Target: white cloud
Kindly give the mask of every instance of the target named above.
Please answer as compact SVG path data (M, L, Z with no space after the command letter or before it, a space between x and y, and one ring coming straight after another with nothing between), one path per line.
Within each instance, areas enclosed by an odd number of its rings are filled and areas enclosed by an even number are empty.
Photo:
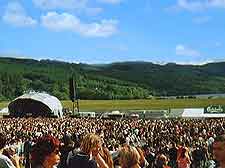
M207 3L208 6L212 7L225 8L225 0L208 0Z
M188 60L190 61L173 61L177 64L182 65L203 65L214 62L213 60L190 60L192 61Z
M204 3L200 1L194 1L182 0L178 0L177 2L177 6L180 8L190 11L196 11L203 10L205 7Z
M200 56L201 55L199 51L192 49L181 44L180 44L176 46L176 55L185 56Z
M98 0L98 2L100 2L110 4L118 4L122 2L122 0Z
M79 18L73 15L66 13L59 14L55 12L48 12L47 15L41 17L41 22L43 26L51 30L58 31L71 31L76 32L84 36L93 37L106 37L110 36L114 34L118 31L117 29L117 25L118 21L114 20L103 20L99 23L95 22L91 23L82 23Z
M16 2L10 2L12 3L8 3L8 6L7 4L6 9L2 17L3 21L9 24L11 24L17 26L24 27L29 26L33 26L37 24L37 21L32 18L26 14L26 13L23 7L20 3Z
M176 5L171 7L173 9L180 9L189 11L193 12L207 10L205 9L212 8L225 8L225 0L177 0L177 4Z

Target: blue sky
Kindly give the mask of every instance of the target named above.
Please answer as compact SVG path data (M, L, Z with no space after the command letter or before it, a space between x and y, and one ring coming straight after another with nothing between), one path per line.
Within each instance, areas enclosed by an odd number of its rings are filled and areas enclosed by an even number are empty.
M163 63L174 62L181 64L202 64L207 62L220 61L225 61L225 0L0 0L0 55L5 56L12 56L25 58L62 60L68 62L79 62L92 64L99 63L106 63L126 61L145 61L163 64Z

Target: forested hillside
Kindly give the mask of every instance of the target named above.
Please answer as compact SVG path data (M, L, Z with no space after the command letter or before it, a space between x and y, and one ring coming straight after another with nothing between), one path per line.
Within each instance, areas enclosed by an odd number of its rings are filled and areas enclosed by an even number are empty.
M99 65L76 64L57 61L43 60L39 61L30 59L2 58L0 60L0 100L10 100L21 95L25 92L32 90L39 91L43 91L56 96L60 99L69 99L69 78L73 75L77 82L78 86L78 97L81 99L132 99L147 98L151 95L161 95L165 96L172 95L185 95L209 93L225 93L225 62L206 64L201 66L169 64L163 65L159 65L147 62L128 62Z
M138 85L148 89L155 95L161 95L165 96L170 95L182 95L220 93L225 93L225 62L216 63L212 63L199 66L195 65L179 65L171 63L164 65L159 65L146 62L125 62L123 63L115 63L108 66L103 69L98 73L111 77L128 81L137 83Z
M46 92L55 96L62 100L69 99L69 78L73 75L77 83L78 87L78 97L81 99L133 99L146 98L150 94L148 90L139 86L136 83L105 76L100 74L90 73L89 70L97 70L98 67L81 64L75 64L56 61L44 60L39 61L35 60L27 59L0 58L0 100L10 100L16 97L21 95L25 92L30 91L35 91Z

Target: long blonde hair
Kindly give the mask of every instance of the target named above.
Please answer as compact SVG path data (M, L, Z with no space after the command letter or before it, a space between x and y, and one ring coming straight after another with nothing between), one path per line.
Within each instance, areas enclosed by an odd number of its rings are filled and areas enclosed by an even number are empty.
M87 154L89 154L93 148L94 148L99 144L101 144L101 140L99 136L95 134L91 133L90 133L85 136L84 137L81 143L81 146L80 147L83 152Z
M132 147L127 145L127 146L122 147L122 149L121 149L119 154L120 158L120 164L122 168L127 168L136 167L140 167L138 166L139 164L140 156L137 150L135 149L137 148Z

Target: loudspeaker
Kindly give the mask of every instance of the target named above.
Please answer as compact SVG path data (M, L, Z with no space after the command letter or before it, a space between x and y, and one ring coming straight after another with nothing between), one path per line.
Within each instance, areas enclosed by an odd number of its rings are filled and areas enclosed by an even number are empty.
M76 93L75 88L76 90L75 82L73 78L70 78L69 81L69 88L70 98L72 101L73 103L76 98Z

